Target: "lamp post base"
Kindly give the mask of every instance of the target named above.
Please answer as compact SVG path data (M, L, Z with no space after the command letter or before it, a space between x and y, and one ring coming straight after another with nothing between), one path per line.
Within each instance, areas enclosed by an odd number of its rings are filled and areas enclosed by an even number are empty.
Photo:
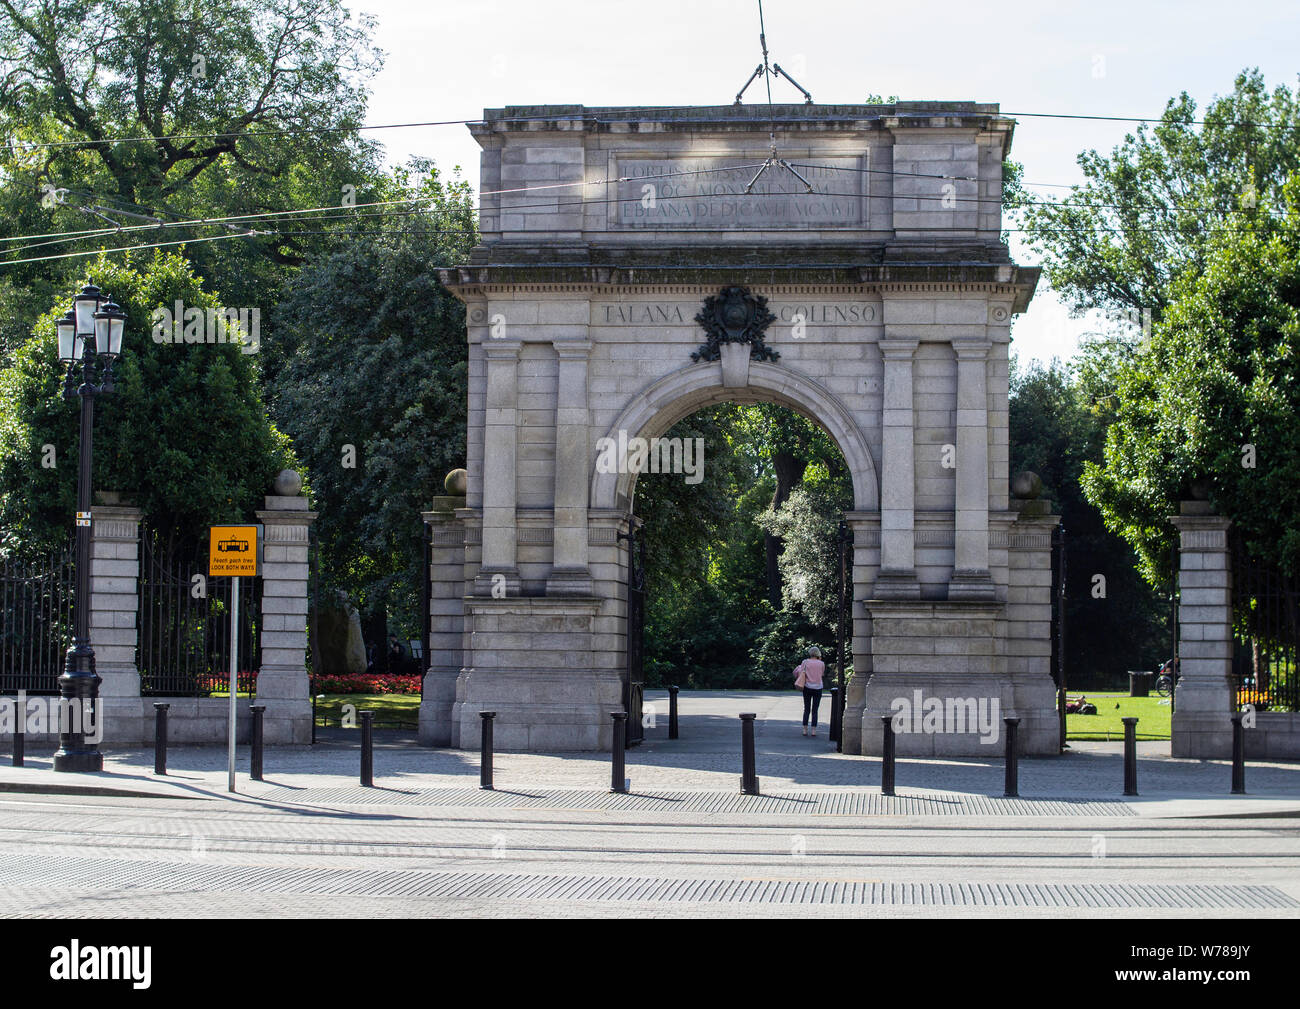
M56 752L53 757L53 770L57 772L99 772L103 770L103 755L97 750L90 749L86 750L61 750Z
M95 673L95 653L86 639L77 637L68 651L63 675L59 677L60 701L58 714L60 745L53 758L53 770L57 772L98 772L103 770L103 757L97 745L102 736L102 726L99 719L98 688L102 679Z

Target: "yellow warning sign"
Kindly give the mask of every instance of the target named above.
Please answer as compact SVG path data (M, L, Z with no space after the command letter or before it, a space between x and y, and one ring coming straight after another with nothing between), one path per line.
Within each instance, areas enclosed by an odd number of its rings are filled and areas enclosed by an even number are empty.
M259 527L255 525L210 527L209 577L256 577L258 573L258 537Z

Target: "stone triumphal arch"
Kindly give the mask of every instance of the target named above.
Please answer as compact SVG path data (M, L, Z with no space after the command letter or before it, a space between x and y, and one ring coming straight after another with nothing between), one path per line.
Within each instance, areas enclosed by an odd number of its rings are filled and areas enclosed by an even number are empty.
M482 240L466 267L442 271L442 281L467 305L469 388L466 478L431 509L432 658L421 709L421 738L429 744L474 746L481 710L494 710L498 746L531 750L602 749L611 745L611 713L627 705L628 572L634 472L596 463L602 447L661 435L687 414L716 401L775 401L816 421L836 440L853 475L853 667L844 725L847 752L879 752L881 718L897 701L938 698L950 713L978 700L996 700L1001 716L1019 716L1025 752L1056 752L1058 729L1050 667L1050 540L1055 520L1043 502L1013 500L1008 493L1008 350L1011 319L1028 306L1039 272L1013 264L1000 238L1002 169L1014 126L993 104L904 103L881 106L704 107L650 110L553 106L490 110L473 131L482 148ZM899 736L902 753L988 753L973 725ZM773 114L781 163L768 161Z

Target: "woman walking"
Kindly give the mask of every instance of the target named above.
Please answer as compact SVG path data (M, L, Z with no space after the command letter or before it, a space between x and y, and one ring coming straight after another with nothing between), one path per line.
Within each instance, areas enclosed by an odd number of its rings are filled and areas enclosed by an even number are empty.
M803 714L803 735L809 735L809 719L811 713L811 734L814 738L817 734L818 711L822 694L825 665L822 661L820 649L816 646L808 648L807 657L795 670L795 685L802 688L804 705Z

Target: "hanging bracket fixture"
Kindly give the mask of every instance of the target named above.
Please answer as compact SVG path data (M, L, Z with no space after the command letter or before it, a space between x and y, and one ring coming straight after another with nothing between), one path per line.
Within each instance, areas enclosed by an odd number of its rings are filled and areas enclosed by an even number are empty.
M779 157L776 140L776 123L771 94L771 77L783 77L805 96L805 104L813 104L812 95L778 64L769 64L769 54L766 41L762 4L762 0L757 0L760 20L760 41L762 60L735 97L735 105L741 105L744 93L757 78L763 77L766 86L769 110L772 117L769 156L747 185L744 192L749 194L765 172L778 166L789 172L802 183L809 194L813 192L813 186L787 161Z

